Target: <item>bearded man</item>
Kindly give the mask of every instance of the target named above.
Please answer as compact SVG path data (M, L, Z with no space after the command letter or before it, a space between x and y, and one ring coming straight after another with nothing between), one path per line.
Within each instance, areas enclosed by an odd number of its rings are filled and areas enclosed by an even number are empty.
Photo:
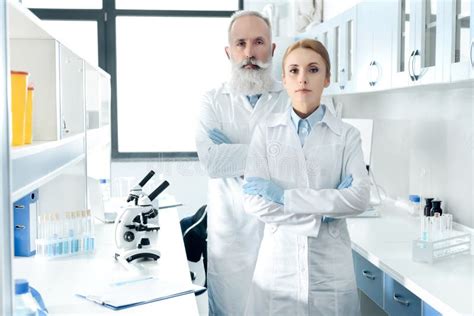
M232 66L231 79L219 87L208 92L203 96L196 137L196 144L200 162L210 178L208 184L208 267L207 271L209 306L209 315L243 315L247 300L263 231L263 225L257 218L245 213L243 206L243 195L242 188L248 148L254 128L271 113L285 111L288 106L288 98L281 84L273 80L271 73L272 58L275 48L271 35L271 28L269 20L258 12L250 11L238 11L231 18L228 33L228 45L225 50Z

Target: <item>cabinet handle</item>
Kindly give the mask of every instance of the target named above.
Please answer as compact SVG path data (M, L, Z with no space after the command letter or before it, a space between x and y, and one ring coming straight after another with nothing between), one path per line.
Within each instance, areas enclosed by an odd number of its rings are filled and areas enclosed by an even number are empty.
M414 72L414 66L413 61L414 59L415 49L410 55L408 63L408 68L410 79L413 81L415 81Z
M365 277L371 280L375 280L376 277L370 273L371 272L367 270L363 270L362 273Z
M339 87L341 90L344 90L345 86L344 84L340 84ZM341 74L344 74L345 72L345 68L341 68L340 71ZM341 77L342 79L342 76Z
M374 79L374 81L369 81L369 85L371 86L375 86L377 83L379 79L380 75L380 70L378 65L376 61L374 60L372 61L371 61L369 65L369 69L370 69L375 66L377 70L377 74L375 78L368 78L370 79Z
M394 294L393 297L394 300L399 303L403 305L408 306L410 305L410 302L407 300L402 299L402 296L397 294Z
M421 59L421 54L419 50L417 48L414 52L412 60L412 65L414 81L416 81L420 78L421 74L422 73L416 74L415 73L415 58L416 56L420 56Z
M63 119L63 131L66 135L67 134L71 131L67 128L66 120L64 119Z
M470 49L470 57L471 67L474 67L473 48L474 50L474 38L471 42Z

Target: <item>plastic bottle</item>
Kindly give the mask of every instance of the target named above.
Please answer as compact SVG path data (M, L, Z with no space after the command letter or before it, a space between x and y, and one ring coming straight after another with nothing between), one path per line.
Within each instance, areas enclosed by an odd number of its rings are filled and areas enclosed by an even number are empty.
M412 210L411 215L415 216L419 216L422 215L421 212L421 202L420 204L421 199L420 196L416 195L409 195L410 207L411 205Z
M108 179L100 179L100 185L102 193L103 200L106 201L110 200L110 186L108 181L106 180Z
M33 297L29 289L29 285L27 280L23 279L15 279L15 291L14 312L14 316L37 316L38 314L39 306L36 301Z

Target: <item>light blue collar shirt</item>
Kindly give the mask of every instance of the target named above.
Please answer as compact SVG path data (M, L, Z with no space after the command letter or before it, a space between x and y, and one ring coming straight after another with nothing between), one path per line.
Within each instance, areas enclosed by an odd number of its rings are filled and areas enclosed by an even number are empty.
M300 118L295 112L293 108L290 111L291 119L297 131L300 141L302 147L305 142L306 138L314 127L316 123L322 120L325 114L326 109L325 105L321 104L312 114L305 119ZM325 223L333 222L333 219L324 215L321 220Z
M254 108L258 100L261 96L263 94L257 94L255 95L248 95L246 96L249 102L253 108Z
M320 105L314 112L305 119L300 118L292 108L290 111L291 119L296 129L300 140L301 146L303 146L305 142L306 138L310 133L316 123L322 120L324 116L326 110L324 105Z

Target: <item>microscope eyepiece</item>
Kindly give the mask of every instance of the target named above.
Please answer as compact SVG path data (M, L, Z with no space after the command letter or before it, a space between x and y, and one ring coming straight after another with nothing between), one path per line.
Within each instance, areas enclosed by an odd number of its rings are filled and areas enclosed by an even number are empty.
M167 181L165 181L157 188L148 196L150 200L151 201L152 201L160 194L169 186L169 182Z
M154 176L155 172L152 170L139 182L139 186L141 187L145 186L146 183Z

